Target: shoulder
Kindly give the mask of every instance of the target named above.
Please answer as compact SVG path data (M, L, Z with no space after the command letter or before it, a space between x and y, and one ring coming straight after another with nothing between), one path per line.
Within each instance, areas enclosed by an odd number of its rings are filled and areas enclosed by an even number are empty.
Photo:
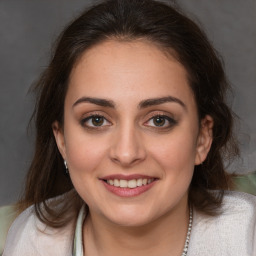
M241 192L233 191L226 191L224 195L223 202L223 210L226 211L234 209L234 206L237 210L241 211L245 211L250 209L255 208L256 202L256 196L249 194ZM232 209L230 208L231 206L232 208Z
M1 206L0 209L0 248L0 255L2 255L4 246L8 231L12 223L15 219L17 217L17 213L15 205L9 205L7 206Z
M33 205L18 216L10 228L8 233L4 251L3 256L23 256L28 255L32 256L47 255L61 256L70 255L72 250L73 228L74 223L69 224L63 228L52 228L47 226L38 219L35 213Z
M219 255L248 256L255 255L256 251L256 229L256 197L245 193L229 191L225 193L221 210L221 214L213 217L205 215L196 211L194 213L194 220L191 238L191 255L204 255L211 250L211 255L215 256Z

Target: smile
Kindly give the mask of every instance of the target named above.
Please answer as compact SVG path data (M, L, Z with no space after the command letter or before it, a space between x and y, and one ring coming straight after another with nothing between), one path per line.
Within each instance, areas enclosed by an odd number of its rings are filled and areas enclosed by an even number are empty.
M159 179L158 178L142 175L127 175L129 176L121 175L111 175L100 179L105 188L110 192L118 196L123 197L131 197L138 196L144 193L149 190L156 184Z
M137 179L126 180L122 179L109 179L105 181L110 185L115 187L126 188L134 188L144 186L153 182L155 180L152 178L148 179L144 178L141 178Z

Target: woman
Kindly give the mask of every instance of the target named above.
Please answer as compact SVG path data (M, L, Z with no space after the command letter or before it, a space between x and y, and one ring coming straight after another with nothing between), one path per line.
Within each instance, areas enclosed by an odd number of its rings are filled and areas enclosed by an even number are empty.
M226 192L230 187L230 177L224 170L223 162L239 152L232 134L233 114L224 101L228 86L221 62L204 34L197 25L172 7L159 2L148 0L110 0L89 9L67 27L59 38L51 63L39 80L36 88L38 99L34 115L37 133L35 154L28 174L25 195L18 205L21 212L9 231L4 255L153 255L256 255L255 228L255 197L235 192Z

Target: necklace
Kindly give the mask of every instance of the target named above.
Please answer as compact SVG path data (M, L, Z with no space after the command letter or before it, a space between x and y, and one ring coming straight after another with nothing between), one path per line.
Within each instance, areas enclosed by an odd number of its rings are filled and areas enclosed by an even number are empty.
M193 217L193 212L192 207L190 207L189 222L187 234L185 243L182 254L181 256L186 256L187 254L189 244L192 227Z

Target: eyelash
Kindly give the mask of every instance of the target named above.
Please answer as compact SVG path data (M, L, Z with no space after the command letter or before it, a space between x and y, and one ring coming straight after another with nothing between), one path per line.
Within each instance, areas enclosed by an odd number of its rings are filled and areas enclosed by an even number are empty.
M177 122L177 121L170 117L166 115L160 114L154 114L143 124L147 126L147 127L151 127L157 129L166 129L171 128L178 123ZM104 115L100 114L91 114L91 115L84 118L80 122L82 126L87 128L90 129L102 129L106 127L107 126L111 126L112 124ZM157 119L157 118L162 119L163 119L164 122L163 125L148 125L148 123ZM100 126L95 125L94 126L92 122L90 125L86 124L88 121L93 122L93 118L94 120L97 118L98 118L102 119L103 123L104 124L98 125ZM105 122L109 123L106 126L106 124L104 125ZM166 126L166 122L168 123Z
M177 121L170 117L166 115L160 114L156 114L158 115L153 115L145 124L148 126L152 127L156 129L166 129L171 128L178 123L177 122ZM147 123L152 122L150 121L154 122L154 118L156 120L158 118L163 119L164 123L163 125L154 125L156 126L147 125ZM166 124L167 121L167 126Z
M90 129L101 129L105 127L106 126L110 126L111 124L112 123L108 121L103 115L99 114L91 114L91 115L87 117L82 119L80 123L81 123L82 126L87 128ZM110 123L108 125L99 125L99 126L91 124L92 125L85 124L90 121L91 122L93 122L93 118L95 120L97 118L101 118L103 120L103 124L106 122Z

